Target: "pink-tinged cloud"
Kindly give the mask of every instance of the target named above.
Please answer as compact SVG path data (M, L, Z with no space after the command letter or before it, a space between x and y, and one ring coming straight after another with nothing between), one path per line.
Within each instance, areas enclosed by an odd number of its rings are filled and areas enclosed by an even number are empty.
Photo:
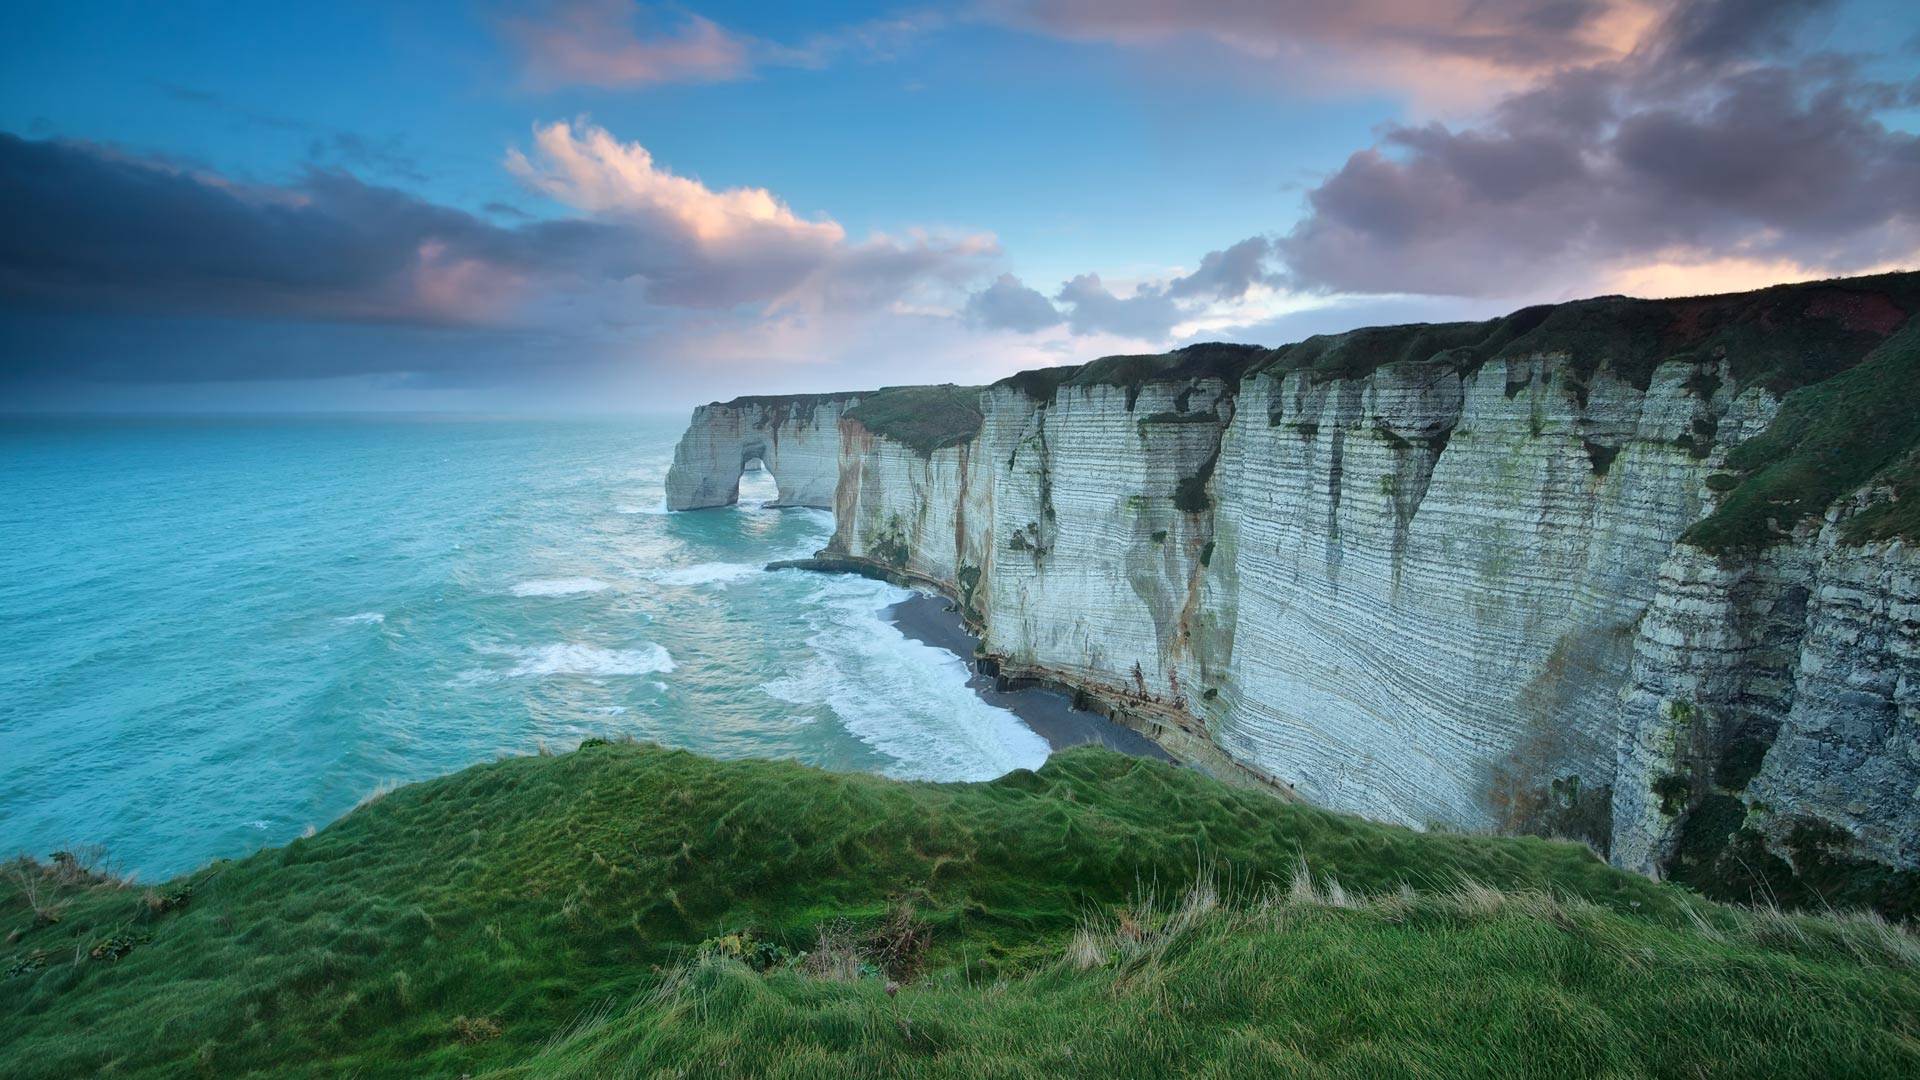
M913 233L901 238L878 235L849 244L844 227L829 218L803 218L766 188L741 187L716 190L661 166L641 144L621 141L597 125L559 122L536 128L532 154L509 150L506 167L531 188L600 222L625 229L630 247L624 253L631 275L645 280L651 301L689 307L723 307L746 302L815 309L881 307L921 289L955 288L982 271L999 248L991 236L976 234L953 236Z
M679 176L656 164L650 152L638 143L623 143L601 127L557 122L536 128L532 160L516 148L507 151L507 169L538 191L573 208L594 214L633 215L670 221L702 245L720 246L773 232L805 244L829 247L844 240L844 230L832 221L805 221L765 188L734 188L716 191L691 178Z
M1200 41L1248 58L1252 67L1297 86L1333 82L1341 88L1392 86L1447 103L1475 99L1540 73L1617 58L1631 51L1665 4L1658 0L1265 0L985 0L985 16L1008 26L1066 39L1150 49Z
M539 13L501 19L502 34L522 52L529 78L536 86L583 85L617 88L665 84L722 82L744 77L752 69L747 42L706 18L687 14L676 27L664 33L643 34L637 24L641 11L627 0L561 0Z

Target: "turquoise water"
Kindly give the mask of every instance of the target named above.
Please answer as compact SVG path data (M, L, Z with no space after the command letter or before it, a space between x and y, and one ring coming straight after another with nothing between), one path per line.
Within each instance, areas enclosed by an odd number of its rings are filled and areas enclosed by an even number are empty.
M150 880L289 839L332 820L384 785L438 775L497 755L570 748L587 735L630 735L719 756L771 756L905 777L978 780L1044 761L1047 744L1012 716L975 698L957 657L905 639L880 614L906 592L864 579L761 570L764 561L814 551L832 531L826 512L760 508L773 492L763 473L735 509L666 515L661 486L683 418L612 421L290 420L234 421L7 421L0 429L0 853L45 853L73 843L101 842L120 867Z

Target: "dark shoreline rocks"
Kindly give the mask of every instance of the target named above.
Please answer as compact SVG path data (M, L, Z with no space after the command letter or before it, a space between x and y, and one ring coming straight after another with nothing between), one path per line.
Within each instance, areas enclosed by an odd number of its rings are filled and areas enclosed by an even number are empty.
M1074 708L1074 696L1070 691L1042 687L1002 688L1000 679L975 660L980 639L968 630L960 613L946 598L919 592L913 597L890 606L886 616L908 638L949 651L969 664L969 686L986 702L1014 713L1057 751L1070 746L1092 743L1134 756L1170 761L1176 760L1154 741L1095 712Z

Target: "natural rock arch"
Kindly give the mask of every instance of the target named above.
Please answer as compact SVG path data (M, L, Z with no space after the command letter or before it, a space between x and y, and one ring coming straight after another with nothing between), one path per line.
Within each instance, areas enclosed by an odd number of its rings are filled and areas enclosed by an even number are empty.
M798 395L779 397L744 398L697 407L689 431L679 444L665 484L668 510L686 510L735 505L739 499L739 483L749 462L759 459L774 480L778 491L773 506L799 506L831 509L838 478L841 414L860 400L854 395Z

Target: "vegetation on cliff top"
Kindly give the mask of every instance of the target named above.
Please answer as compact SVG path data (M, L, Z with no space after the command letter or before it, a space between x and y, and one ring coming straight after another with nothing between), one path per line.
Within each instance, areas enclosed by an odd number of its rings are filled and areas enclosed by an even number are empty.
M979 406L980 388L950 384L926 386L887 387L868 395L844 415L848 418L857 420L870 431L902 443L923 455L971 441L980 431L984 419Z
M505 760L391 792L313 836L141 892L53 865L16 862L0 890L9 974L0 981L0 1057L9 1075L582 1075L1142 1076L1214 1071L1282 1075L1754 1072L1892 1074L1920 1066L1920 951L1908 934L1875 921L1741 912L1606 867L1579 845L1409 832L1230 788L1191 771L1086 747L1056 755L1044 768L981 784L904 783L770 762L719 762L650 747L593 742L574 754Z
M1693 525L1682 539L1716 553L1762 546L1786 535L1801 520L1823 514L1828 506L1890 468L1886 481L1897 497L1857 516L1842 530L1845 539L1857 542L1901 536L1920 540L1920 500L1904 497L1915 492L1914 451L1920 447L1920 318L1873 350L1864 362L1831 378L1790 392L1767 430L1730 450L1726 463L1737 479L1714 514Z
M1231 389L1237 389L1243 376L1268 356L1269 351L1261 346L1224 343L1199 343L1161 354L1112 355L1083 364L1023 371L999 380L993 386L1013 388L1033 398L1051 403L1062 386L1111 386L1127 390L1127 408L1131 410L1141 388L1146 382L1218 378Z
M790 410L810 410L818 405L842 403L866 396L862 391L843 391L838 392L782 394L778 395L742 395L724 402L712 402L709 407L733 408L762 407Z
M1443 363L1468 372L1492 360L1536 356L1566 356L1583 386L1602 365L1622 380L1645 390L1657 366L1674 359L1729 360L1736 386L1761 385L1778 395L1824 380L1853 366L1920 308L1920 273L1906 272L1776 286L1747 293L1654 300L1612 296L1530 307L1486 321L1382 326L1316 336L1277 348L1211 343L1159 355L1107 357L1084 365L1021 372L998 383L1050 401L1062 385L1124 385L1137 390L1140 382L1214 376L1236 385L1245 376L1306 371L1316 380L1363 377L1383 366L1403 362Z
M1445 362L1467 372L1495 359L1565 355L1583 385L1604 365L1614 375L1644 391L1658 365L1675 359L1728 360L1736 386L1761 385L1778 395L1826 379L1857 364L1920 307L1920 273L1897 273L1780 286L1744 293L1656 300L1611 296L1528 308L1488 321L1376 327L1317 337L1277 349L1259 370L1277 374L1307 369L1318 379L1361 377L1386 364L1409 361Z

